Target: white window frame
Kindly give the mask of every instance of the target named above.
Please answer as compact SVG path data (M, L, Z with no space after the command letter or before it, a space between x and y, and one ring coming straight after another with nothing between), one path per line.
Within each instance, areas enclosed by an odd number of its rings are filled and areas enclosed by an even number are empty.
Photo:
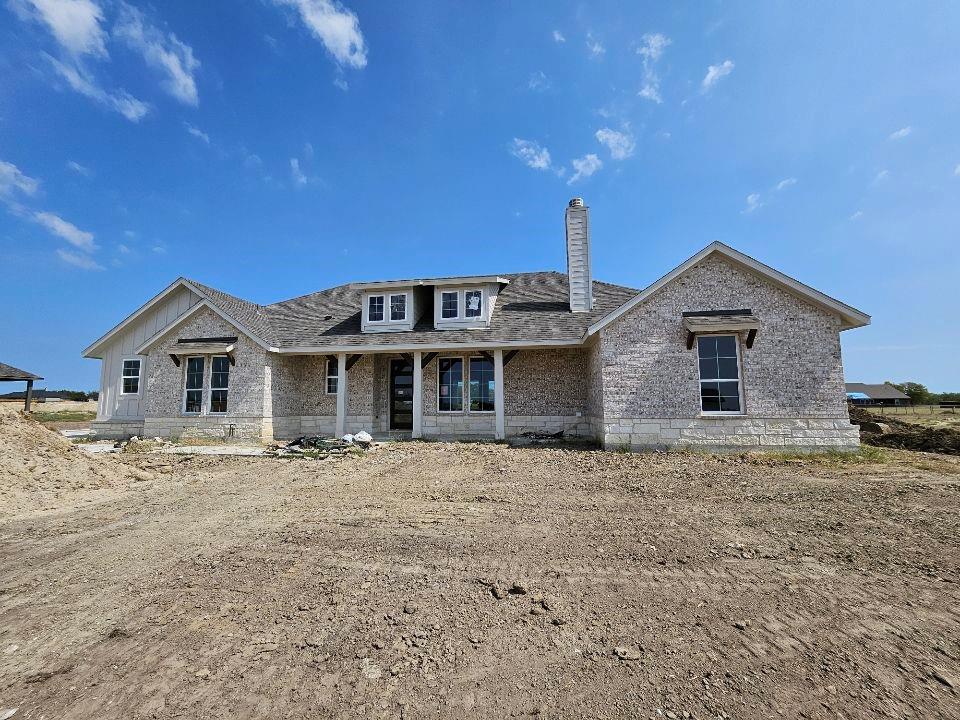
M475 356L470 356L467 360L467 373L465 382L467 399L466 404L466 411L471 414L478 415L491 415L496 413L496 374L495 363L491 360L481 355ZM493 365L494 381L494 395L493 400L494 406L494 410L484 411L480 410L474 411L471 406L471 397L470 393L471 381L471 365L474 360L483 360L489 362Z
M390 323L401 323L407 321L409 311L408 292L402 292L398 293L388 293L389 305L385 310L385 318L388 317ZM403 297L404 309L404 313L402 318L393 318L393 297Z
M203 391L207 381L206 377L208 370L205 356L201 355L185 356L183 363L184 367L183 380L183 396L181 406L182 415L193 416L198 416L203 414ZM199 389L201 393L200 410L196 411L187 411L187 381L189 365L189 359L201 358L204 364L201 385ZM196 388L191 390L197 391Z
M368 324L376 324L388 322L389 314L389 308L385 294L372 294L367 296L366 297L366 316ZM379 320L372 320L370 317L370 302L375 298L380 298L382 302L382 318Z
M339 372L339 363L338 358L331 358L329 357L325 359L325 384L324 389L326 395L334 396L338 394ZM331 375L330 369L331 363L337 363L337 370ZM330 381L331 379L335 381L335 388L331 393L330 389Z
M463 386L465 385L464 378L464 358L461 356L447 356L437 358L437 371L436 394L437 401L436 405L438 414L455 415L465 414L463 398L464 392ZM440 391L442 374L440 368L440 362L443 360L459 360L461 363L461 390L460 394L461 400L461 408L458 410L440 410L440 403L441 395Z
M723 332L698 333L696 337L696 353L698 384L698 402L701 416L739 416L745 414L745 400L743 391L741 354L739 333ZM734 342L738 377L736 379L740 410L727 410L707 411L703 410L702 382L733 382L733 379L712 379L702 380L700 372L699 338L708 337L732 337Z
M230 377L232 374L229 355L214 355L210 357L209 382L209 387L207 405L208 414L215 415L226 415L228 410L220 411L214 411L212 407L213 401L213 392L216 390L225 390L227 393L227 404L229 408L230 386ZM226 388L214 388L212 384L214 361L218 358L226 358L228 366L228 379Z
M143 363L143 359L138 357L124 357L121 361L120 392L120 397L135 397L141 394L142 385ZM137 392L124 392L124 380L133 377L137 377ZM138 362L137 376L128 376L124 375L124 365L128 362Z
M462 304L463 308L463 318L468 321L481 321L485 319L485 290L482 288L468 288L463 290L463 300ZM480 297L480 303L479 314L474 316L468 315L468 308L466 298L467 293L479 293Z
M450 321L460 319L460 309L462 304L460 298L460 291L456 290L440 290L440 321ZM455 315L447 317L443 315L444 309L443 305L444 299L444 295L454 295L457 313Z

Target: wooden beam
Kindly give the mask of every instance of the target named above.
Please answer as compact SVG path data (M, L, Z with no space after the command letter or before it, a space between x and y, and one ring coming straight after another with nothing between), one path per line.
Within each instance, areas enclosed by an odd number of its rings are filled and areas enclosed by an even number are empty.
M695 336L695 333L688 331L687 336L686 342L686 346L687 350L692 350Z
M346 360L345 369L349 370L362 358L362 354L353 354Z
M480 355L484 358L493 363L494 359L494 358L489 352L485 351L480 351Z
M33 381L34 380L30 379L26 381L25 406L25 412L29 413L31 408Z
M413 355L410 353L400 353L400 356L405 360L412 363L413 361Z
M515 349L516 350L511 350L506 353L503 358L503 367L507 366L509 363L520 351Z
M179 367L181 362L179 358L180 357L176 355L171 353L170 357L175 365L175 366Z
M425 369L434 358L438 356L439 352L430 352L422 356L421 362L421 369Z
M749 330L747 336L745 346L749 349L753 347L757 332L755 328Z
M234 355L232 352L228 352L227 355L229 363L232 367L236 365L236 360Z

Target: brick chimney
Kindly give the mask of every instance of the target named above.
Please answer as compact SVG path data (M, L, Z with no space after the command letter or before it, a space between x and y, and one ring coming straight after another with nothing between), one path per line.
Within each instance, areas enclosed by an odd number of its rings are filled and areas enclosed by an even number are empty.
M577 197L570 200L565 213L566 244L567 250L567 267L570 308L571 312L589 312L593 306L590 254L589 208L585 206L582 198Z

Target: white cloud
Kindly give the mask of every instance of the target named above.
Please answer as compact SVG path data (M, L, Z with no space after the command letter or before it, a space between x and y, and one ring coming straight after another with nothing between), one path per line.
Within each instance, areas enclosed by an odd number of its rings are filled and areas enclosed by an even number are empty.
M890 173L887 169L883 169L877 173L873 180L873 184L877 184L882 182L887 179L890 175Z
M85 270L93 270L100 271L104 270L103 266L98 263L91 257L63 249L57 249L57 255L66 263Z
M662 56L665 50L673 42L662 33L644 34L642 43L636 52L642 56L643 68L643 84L638 94L642 98L653 101L658 104L662 103L662 98L660 94L660 79L655 69L656 64Z
M290 165L291 177L296 186L302 186L308 184L308 178L302 171L300 167L300 161L296 158L290 158Z
M612 157L617 160L622 160L631 156L635 150L635 140L631 134L617 131L610 128L602 128L595 133L596 139L602 144L608 148Z
M954 169L954 176L960 176L960 164L958 164Z
M781 191L797 183L797 179L792 177L781 180L776 186L776 190Z
M122 90L116 93L109 92L99 86L80 64L66 64L47 55L47 58L57 72L70 86L75 91L119 113L132 122L137 122L149 113L150 106Z
M762 202L760 200L760 195L757 193L750 193L746 199L746 207L740 212L743 214L750 214L754 212L762 206Z
M734 62L728 59L719 65L710 65L706 74L702 82L702 92L707 92L722 78L730 74L733 70L735 66Z
M888 139L892 141L903 139L910 135L913 130L911 126L906 126L888 135Z
M132 49L140 53L147 64L167 75L162 85L171 95L182 103L194 106L198 105L198 93L194 76L201 63L193 55L192 48L182 42L172 33L165 33L148 22L141 11L122 2L120 13L113 31L114 36L123 41Z
M510 146L510 153L515 157L521 160L530 168L541 170L549 170L551 166L551 157L549 151L534 141L517 138L514 138Z
M349 90L349 85L347 81L343 77L338 75L333 81L334 86L341 90L345 92Z
M120 254L128 254L132 251L130 249L127 245L120 243L122 244L118 244L117 249Z
M81 230L71 223L50 212L37 212L33 215L35 220L53 234L60 237L76 247L86 252L93 252L97 247L93 241L94 237L92 233Z
M106 58L107 52L105 44L106 34L101 25L103 18L102 9L92 0L10 0L9 6L21 19L28 20L32 19L46 25L57 41L67 52L74 56L87 55Z
M602 43L594 38L592 34L588 33L586 43L592 57L600 57L606 53L606 49Z
M864 214L862 210L858 210L851 214L849 218L852 222L858 220L863 217Z
M566 39L562 32L558 30L553 30L552 36L554 41L557 43L565 43Z
M184 122L184 126L187 132L191 135L203 141L204 143L209 144L210 140L209 135L198 128L187 122Z
M533 91L538 92L542 92L550 89L551 83L543 71L536 71L530 75L528 82L528 88Z
M0 160L0 195L10 195L15 190L26 195L34 195L39 187L39 181L22 173L17 166L11 163Z
M571 185L583 179L589 178L599 170L602 166L602 162L596 154L587 154L580 158L572 160L572 165L575 171L574 175L571 176L567 184Z
M274 0L274 4L293 8L297 10L303 22L315 37L320 40L339 65L346 65L360 70L367 65L367 51L357 16L335 0Z
M92 175L92 171L88 168L75 161L71 160L66 163L66 167L70 170L76 173L85 177L89 177Z

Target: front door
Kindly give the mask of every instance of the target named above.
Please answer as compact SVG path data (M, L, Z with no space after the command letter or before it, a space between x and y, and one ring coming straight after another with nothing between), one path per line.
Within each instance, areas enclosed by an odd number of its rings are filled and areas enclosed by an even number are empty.
M412 430L413 426L413 366L411 361L403 359L393 359L390 366L390 430Z

